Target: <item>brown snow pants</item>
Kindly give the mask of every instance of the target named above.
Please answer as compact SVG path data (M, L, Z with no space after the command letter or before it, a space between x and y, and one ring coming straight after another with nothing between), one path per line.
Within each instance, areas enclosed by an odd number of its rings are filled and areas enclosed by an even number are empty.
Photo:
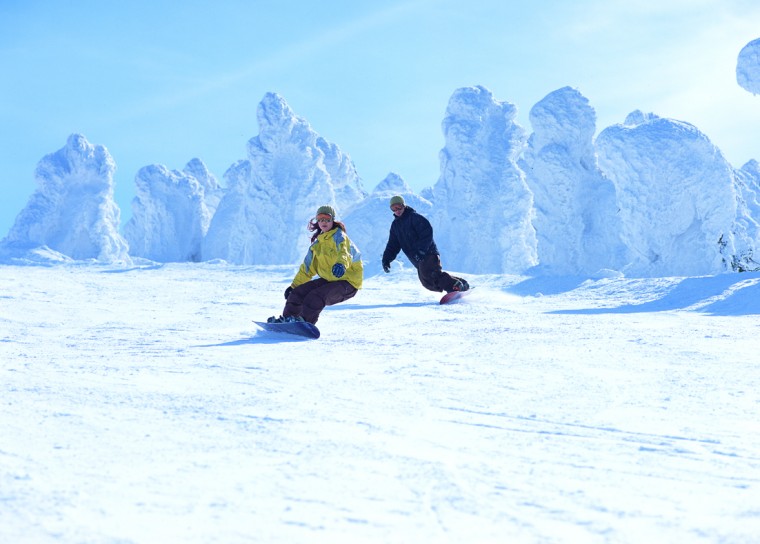
M293 289L286 302L282 315L286 317L291 316L301 316L306 321L315 325L321 312L326 306L330 306L352 298L357 293L357 289L347 281L341 280L331 282L322 278L317 278Z

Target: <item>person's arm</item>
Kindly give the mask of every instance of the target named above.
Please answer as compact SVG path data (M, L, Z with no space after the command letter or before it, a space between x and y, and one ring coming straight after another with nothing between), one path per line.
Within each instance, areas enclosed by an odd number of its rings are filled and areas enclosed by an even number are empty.
M342 278L351 265L352 261L352 253L350 240L340 228L335 233L332 238L337 247L337 257L336 262L331 264L330 273L331 277L324 278L330 281L334 281Z
M433 243L433 231L431 223L424 217L422 215L416 214L413 218L415 219L413 226L416 235L415 248L415 257L418 262L424 259Z
M392 228L391 227L388 241L382 257L382 262L383 268L390 267L390 263L396 258L401 249L401 247L397 237Z
M317 273L313 270L314 266L314 253L311 246L308 250L303 262L300 266L298 271L291 285L294 288L311 280L311 278Z

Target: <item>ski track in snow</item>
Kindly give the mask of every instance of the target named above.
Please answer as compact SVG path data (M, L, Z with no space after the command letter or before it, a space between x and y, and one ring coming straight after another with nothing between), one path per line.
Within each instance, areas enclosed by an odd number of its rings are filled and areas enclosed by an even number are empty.
M407 272L371 277L354 299L325 310L318 324L323 336L317 341L262 332L251 321L279 314L295 268L183 264L129 269L102 266L0 267L0 340L2 411L0 418L0 541L14 542L752 542L760 533L760 371L757 355L760 274L730 274L705 278L600 279L467 276L478 289L460 302L444 307Z

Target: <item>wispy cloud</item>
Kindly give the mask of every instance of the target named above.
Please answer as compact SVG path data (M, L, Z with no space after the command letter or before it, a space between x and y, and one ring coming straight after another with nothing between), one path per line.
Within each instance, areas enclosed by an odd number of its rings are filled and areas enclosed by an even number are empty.
M318 57L324 52L343 44L347 44L364 33L426 9L435 3L434 0L418 0L413 2L402 1L381 10L377 10L345 23L327 28L315 34L289 44L277 51L255 59L235 70L222 73L205 75L203 80L194 85L185 85L170 92L148 96L132 107L123 109L115 116L108 116L111 121L124 120L138 116L146 115L189 102L225 89L238 86L252 78L260 78L268 73L285 70L289 66L303 63L305 59Z

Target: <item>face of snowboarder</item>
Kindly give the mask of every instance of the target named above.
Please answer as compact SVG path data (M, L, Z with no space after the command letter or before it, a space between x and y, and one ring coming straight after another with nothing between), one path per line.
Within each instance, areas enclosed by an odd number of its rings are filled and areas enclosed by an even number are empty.
M396 217L400 217L404 212L404 206L400 204L395 204L391 206L391 209L393 213Z
M317 217L317 221L320 229L323 233L329 231L333 226L333 221L332 217L326 214L319 214Z

